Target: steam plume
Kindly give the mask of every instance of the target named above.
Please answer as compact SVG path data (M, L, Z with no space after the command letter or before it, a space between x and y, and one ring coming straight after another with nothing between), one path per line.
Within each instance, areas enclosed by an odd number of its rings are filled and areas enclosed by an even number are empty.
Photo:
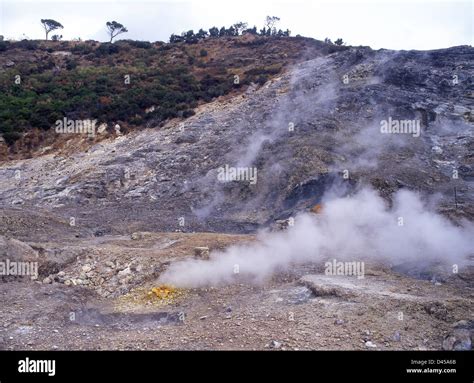
M400 191L395 195L392 207L388 207L385 201L373 190L364 189L352 196L327 200L324 206L324 214L318 215L304 213L295 217L295 225L285 232L261 233L256 243L233 246L222 252L213 252L209 261L191 259L173 264L160 278L161 282L181 287L201 287L230 283L236 280L252 283L259 283L263 281L278 269L289 269L294 264L310 262L324 262L329 258L353 261L378 260L397 264L409 261L442 261L446 263L462 265L468 255L474 253L474 247L472 241L474 230L472 223L466 222L463 227L457 227L423 203L418 195L409 191Z

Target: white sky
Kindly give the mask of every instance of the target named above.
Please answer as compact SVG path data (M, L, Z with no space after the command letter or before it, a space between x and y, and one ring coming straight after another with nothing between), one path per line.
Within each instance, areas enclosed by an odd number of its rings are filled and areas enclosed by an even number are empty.
M243 0L211 0L163 1L157 0L123 1L104 0L100 1L51 0L47 1L19 0L0 0L0 35L15 39L27 38L36 39L44 38L44 32L40 22L41 18L55 19L64 25L65 29L50 34L60 33L65 40L79 37L83 39L107 40L105 22L115 20L125 25L130 32L117 37L151 41L167 41L171 33L180 34L183 30L227 26L239 21L244 21L261 28L266 15L278 16L282 19L278 27L291 29L293 36L297 34L322 40L326 37L333 39L340 37L352 45L368 45L373 48L406 49L432 49L460 45L473 45L473 0L454 1L450 0L391 0L339 1L297 0L293 1Z

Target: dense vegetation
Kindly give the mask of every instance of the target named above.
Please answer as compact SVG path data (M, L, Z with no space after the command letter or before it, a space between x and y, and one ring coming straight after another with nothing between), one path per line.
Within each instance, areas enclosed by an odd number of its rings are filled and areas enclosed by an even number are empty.
M326 49L327 44L299 37L289 39L290 32L278 30L274 26L278 18L269 17L264 28L257 32L256 27L250 28L244 23L237 23L229 28L212 28L195 33L191 31L172 36L169 43L123 40L112 43L101 43L94 41L0 41L0 125L0 132L7 143L11 144L33 129L48 130L65 117L69 119L96 119L99 123L104 122L110 127L117 123L124 127L143 126L155 127L162 125L167 119L178 117L185 118L194 114L193 109L200 104L229 93L253 82L262 85L271 77L281 72L282 68L308 49ZM247 34L250 38L238 37Z
M153 55L160 56L159 51L146 42L130 42L130 46L151 50L149 55L138 57L135 63L125 63L121 65L115 65L120 52L126 44L100 44L94 48L89 45L77 45L71 50L76 53L89 55L95 65L78 65L78 61L73 57L65 59L64 68L58 68L56 60L52 58L46 61L35 63L23 62L0 73L0 131L7 142L11 143L20 137L21 133L31 128L49 129L56 121L66 117L72 119L96 119L100 122L114 122L123 121L131 125L138 125L151 121L155 125L172 117L187 117L193 114L193 110L200 101L209 101L216 97L227 93L235 86L232 75L223 68L216 74L205 74L199 79L191 73L190 65L167 65L163 60L162 65L148 66L146 58ZM11 45L29 50L36 50L34 42L27 41ZM114 65L102 65L101 60L113 57ZM145 109L155 107L152 112L146 113ZM2 43L2 50L9 43Z
M187 68L180 67L167 69L127 68L91 67L87 68L76 68L58 75L53 72L33 73L25 77L25 84L11 86L8 80L21 71L14 70L8 71L0 77L0 108L1 130L6 140L10 141L18 137L18 132L33 127L48 129L58 120L66 116L72 119L80 119L93 118L99 121L127 121L132 124L139 124L151 119L159 122L169 118L180 116L189 116L199 99L208 99L225 92L229 86L223 79L208 79L204 82L198 81L188 73ZM132 81L140 81L140 86L131 86L124 83L124 76L131 74ZM145 108L155 105L159 106L152 112L145 115ZM209 82L213 83L211 87L206 86Z
M170 37L170 43L185 42L189 44L194 44L203 39L209 37L213 38L237 36L244 34L249 34L257 36L289 37L291 34L290 30L284 30L268 27L263 27L259 32L255 26L252 28L246 28L247 24L245 23L238 23L228 28L224 27L220 28L214 27L210 28L208 31L201 29L196 33L192 30L184 32L180 35L172 34Z

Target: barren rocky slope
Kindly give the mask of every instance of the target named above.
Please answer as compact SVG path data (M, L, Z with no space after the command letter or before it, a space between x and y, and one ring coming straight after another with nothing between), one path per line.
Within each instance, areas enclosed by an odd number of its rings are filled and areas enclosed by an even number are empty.
M355 48L302 62L285 74L258 89L250 88L246 94L222 102L218 101L200 107L196 115L182 122L172 121L162 128L149 129L105 140L86 151L64 156L51 154L32 159L2 163L0 170L0 197L7 216L9 209L33 210L44 209L66 219L75 216L77 228L87 229L88 233L128 233L134 230L176 230L180 216L187 220L183 230L250 231L277 218L287 216L316 204L325 190L347 172L349 189L359 183L370 183L385 196L402 187L431 194L443 193L445 212L472 217L473 143L472 88L473 48L459 47L439 51L417 52L372 51L368 48ZM218 182L218 169L224 165L254 167L258 169L258 181L255 185L239 182ZM380 121L388 118L421 121L421 137L404 134L380 134ZM3 230L12 227L10 220Z
M4 162L0 166L0 256L39 262L39 279L28 283L4 276L0 287L5 309L0 314L0 347L11 349L133 349L137 348L232 349L471 349L473 326L472 262L455 275L432 269L409 276L384 264L368 264L365 279L323 277L320 264L303 265L278 273L259 287L238 282L228 286L184 290L169 303L150 301L148 293L171 261L192 257L194 247L226 248L232 244L255 241L255 231L315 206L329 189L340 196L357 190L360 185L372 185L389 203L394 192L403 187L429 197L439 193L439 210L457 223L474 218L473 93L474 48L460 47L427 52L378 50L353 47L330 54L316 51L261 87L251 85L244 94L198 106L195 115L183 121L171 120L164 127L139 130L121 136L110 135L84 152L52 153L29 159ZM219 182L220 166L257 168L258 182ZM381 120L420 120L422 134L381 134ZM71 136L70 146L77 144L79 138Z

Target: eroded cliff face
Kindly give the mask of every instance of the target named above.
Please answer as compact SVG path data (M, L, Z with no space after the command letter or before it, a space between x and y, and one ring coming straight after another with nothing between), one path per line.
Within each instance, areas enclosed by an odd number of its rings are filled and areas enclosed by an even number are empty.
M78 151L69 155L49 154L29 159L2 163L0 170L0 197L5 216L23 211L43 210L67 221L73 216L86 235L129 232L135 230L163 230L248 232L269 224L276 219L289 217L320 202L327 191L344 196L362 185L371 185L389 200L394 191L405 188L430 195L441 193L441 208L447 215L472 217L473 145L474 140L472 79L474 49L465 46L433 51L374 51L368 48L353 48L323 56L313 51L314 58L303 60L263 86L250 86L244 94L199 106L196 115L182 121L171 121L163 127L136 131L123 136L106 138L86 151ZM36 225L34 218L25 224ZM232 168L237 178L232 181Z

